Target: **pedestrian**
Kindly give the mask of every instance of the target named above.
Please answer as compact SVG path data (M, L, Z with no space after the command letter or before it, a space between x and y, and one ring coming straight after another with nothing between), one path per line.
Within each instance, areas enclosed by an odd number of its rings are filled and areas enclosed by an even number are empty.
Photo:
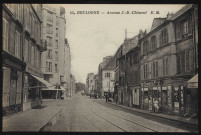
M107 103L108 101L108 97L107 93L105 93L106 101Z
M117 105L118 99L118 95L116 93L115 97L116 103Z
M159 108L158 103L158 101L155 97L154 102L154 112L157 113Z
M149 112L153 111L152 110L152 106L151 99L148 100L148 104Z

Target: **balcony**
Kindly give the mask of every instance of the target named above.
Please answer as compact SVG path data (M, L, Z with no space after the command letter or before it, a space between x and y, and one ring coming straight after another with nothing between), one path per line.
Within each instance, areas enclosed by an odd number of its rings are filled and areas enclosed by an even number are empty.
M41 41L40 46L40 51L43 52L47 50L47 41L43 39L39 40Z

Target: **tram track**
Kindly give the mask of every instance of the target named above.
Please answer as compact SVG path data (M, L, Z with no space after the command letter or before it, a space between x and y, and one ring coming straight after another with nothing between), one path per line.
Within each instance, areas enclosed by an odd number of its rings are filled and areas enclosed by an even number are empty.
M133 124L141 127L149 130L155 132L159 132L155 130L148 127L142 125L138 123L132 121L119 116L107 111L105 112L108 113L114 116L124 120L125 121L126 121ZM106 119L102 116L101 116L95 112L90 108L88 109L95 114L97 116L101 118L114 126L122 130L122 131L126 132L128 131L122 128L116 124ZM96 107L94 104L91 103L89 104ZM101 107L102 108L105 110L107 110L105 108Z
M179 128L181 128L185 130L189 130L190 132L197 133L198 131L198 126L193 124L187 123L180 121L169 119L161 117L153 116L154 120L156 120L156 122L160 122L165 121L165 123L163 123L163 124L167 123L166 124L171 126L175 126ZM118 117L121 117L122 119L126 119L120 116L113 113L106 111L109 113ZM143 114L144 116L148 116L148 114ZM105 108L101 106L102 109L106 110ZM128 109L122 108L126 110ZM129 122L130 120L127 119ZM139 124L139 125L144 126L140 124ZM127 110L130 111L132 110ZM138 113L140 112L135 112ZM141 116L140 114L139 116ZM132 120L131 122L133 122ZM135 123L137 124L139 123Z

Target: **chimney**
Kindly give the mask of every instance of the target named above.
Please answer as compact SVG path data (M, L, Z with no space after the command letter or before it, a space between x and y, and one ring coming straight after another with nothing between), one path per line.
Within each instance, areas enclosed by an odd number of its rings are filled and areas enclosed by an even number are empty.
M174 12L170 13L168 11L167 18L168 19L170 19L172 17L173 13Z

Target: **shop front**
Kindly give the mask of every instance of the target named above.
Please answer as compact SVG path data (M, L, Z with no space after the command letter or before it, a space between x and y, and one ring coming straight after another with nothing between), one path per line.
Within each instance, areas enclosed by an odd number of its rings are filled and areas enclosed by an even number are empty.
M140 87L139 86L137 87L131 87L132 94L131 99L132 97L132 106L136 108L140 108Z
M186 95L186 111L185 109L186 113L187 113L191 115L197 115L198 113L198 74L197 74L193 77L188 81L187 81L186 85L187 84L186 92L185 97Z
M12 113L16 113L17 112L22 111L22 95L23 77L23 72L25 67L25 63L9 54L5 52L3 52L2 55L2 71L3 81L2 100L2 104L3 116L8 115Z
M24 75L24 81L23 98L23 111L29 109L38 107L42 105L42 94L41 90L44 86L45 87L51 86L51 84L47 82L43 79L43 74L40 70L35 68L28 64L27 63L25 72L26 71Z

